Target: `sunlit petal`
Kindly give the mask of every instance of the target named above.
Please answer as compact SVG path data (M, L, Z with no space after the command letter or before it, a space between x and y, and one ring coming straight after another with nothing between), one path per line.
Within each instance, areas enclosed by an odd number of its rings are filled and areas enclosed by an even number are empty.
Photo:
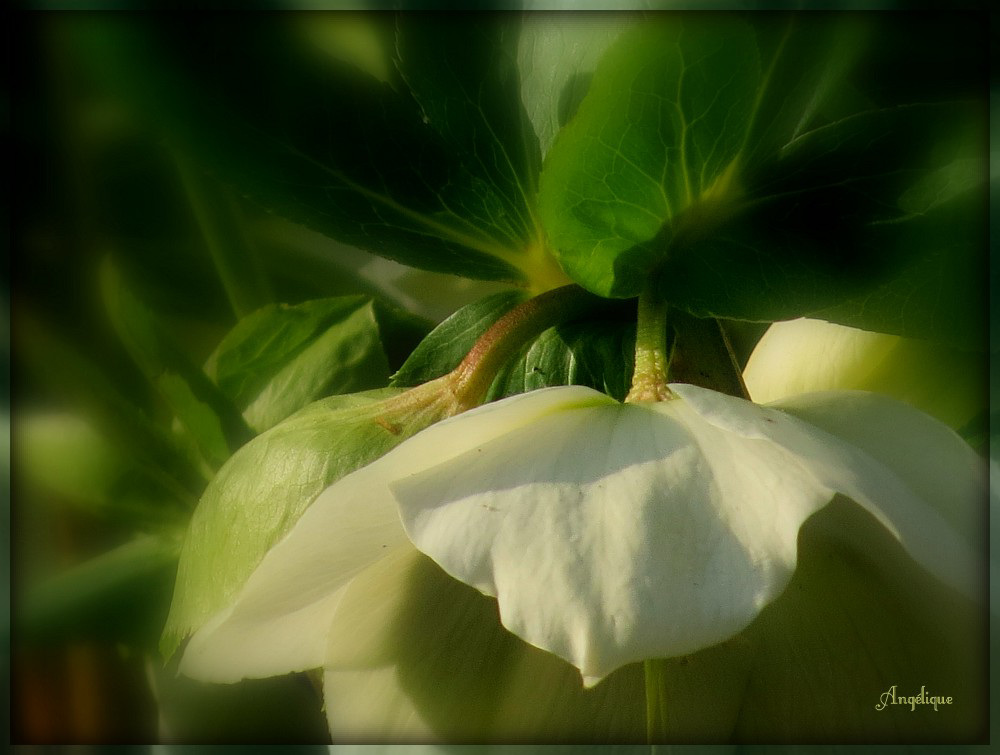
M867 331L815 319L802 318L771 325L757 344L742 375L752 400L764 404L805 393L832 390L855 390L872 391L891 396L932 415L953 428L960 428L986 409L987 388L985 362L982 354L954 349L932 342Z
M522 638L575 664L589 685L630 661L687 654L735 635L784 589L795 567L797 534L803 522L840 492L857 500L895 534L921 564L949 583L967 589L974 583L974 562L967 548L935 511L889 467L870 454L794 416L692 386L671 386L681 399L654 404L583 406L552 413L445 462L392 483L410 539L450 574L498 600L503 624ZM945 465L962 455L949 452L941 458ZM949 435L944 444L962 442Z
M374 463L341 479L321 494L286 537L267 554L233 604L213 618L192 637L182 660L180 671L197 679L223 682L317 668L325 662L328 625L340 599L340 590L355 576L394 547L407 542L386 482L452 457L547 415L577 405L615 403L604 395L583 387L531 392L508 400L500 407L488 405L430 427Z

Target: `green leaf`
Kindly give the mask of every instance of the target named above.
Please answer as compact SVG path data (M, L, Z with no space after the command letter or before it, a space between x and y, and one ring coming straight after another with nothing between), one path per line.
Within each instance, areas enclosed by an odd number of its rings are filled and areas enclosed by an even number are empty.
M488 398L492 400L550 386L569 385L581 385L597 389L619 400L624 400L630 386L634 361L635 331L634 313L629 306L609 314L605 313L548 329L522 350L522 355L507 366L491 387Z
M558 132L575 113L590 85L591 78L599 60L609 45L627 28L637 21L637 16L621 14L571 14L529 13L524 17L518 50L518 62L521 75L521 94L528 115L538 137L540 149L543 156L548 152Z
M982 351L986 344L988 285L983 275L988 266L988 246L984 237L982 208L985 204L981 191L975 191L962 202L951 202L905 224L897 237L901 246L923 250L920 256L908 262L895 277L856 296L816 312L815 317L870 330L935 341L963 349Z
M397 20L397 53L399 69L428 123L461 158L452 204L455 214L491 229L494 237L515 249L524 249L538 242L538 233L532 212L540 163L539 144L521 103L516 58L519 27L515 16L499 14L437 16L422 14L401 14Z
M329 395L354 392L382 386L388 379L388 365L381 346L379 327L372 301L364 297L339 297L306 302L296 305L269 305L242 319L223 339L208 360L206 371L227 397L241 409L248 424L258 432L264 431L316 399Z
M119 641L124 639L144 641L147 645L152 645L164 618L165 606L179 549L179 539L164 536L142 536L26 589L18 613L18 633L33 642L64 641L68 638L97 637Z
M251 432L235 407L208 378L168 337L154 315L129 289L110 260L105 260L101 275L101 288L107 310L117 333L137 364L161 394L197 445L206 461L215 468L219 465L237 448L251 437Z
M761 195L755 205L704 237L676 247L663 266L661 285L665 295L697 314L763 321L791 318L847 303L842 309L832 309L819 316L871 330L884 330L920 338L956 336L975 343L975 331L963 331L978 319L981 302L964 294L960 288L982 269L981 208L985 176L979 163L965 155L976 150L967 136L954 137L957 122L976 122L976 110L960 102L943 105L904 106L859 114L804 134L783 148L780 160L759 175Z
M461 308L445 320L421 341L393 377L391 382L392 386L415 386L446 374L455 368L472 348L476 341L493 323L527 297L522 293L515 290L491 295Z
M395 409L387 402L401 392L396 389L383 389L364 393L335 396L312 403L238 450L211 481L194 513L181 554L174 596L160 648L169 657L187 635L230 601L271 546L286 533L318 495L337 479L367 464L443 415L433 404Z
M601 295L634 296L652 277L666 299L698 316L769 321L820 312L864 328L889 327L908 336L956 339L970 324L978 302L961 297L960 289L982 266L982 210L973 210L982 185L984 108L973 100L953 101L943 84L977 75L967 56L952 64L953 42L932 53L920 49L921 66L934 60L947 74L928 77L925 89L916 91L887 56L870 53L885 46L898 50L927 40L928 30L853 18L829 25L813 18L754 16L751 25L720 17L682 16L639 26L622 35L599 66L590 92L548 156L542 178L540 209L554 246L569 274ZM685 95L691 82L704 101ZM901 302L922 313L901 313Z
M724 178L742 148L754 107L754 96L762 76L754 32L745 22L726 17L714 17L706 24L671 15L668 19L647 22L624 33L605 54L575 118L564 128L547 156L538 205L552 244L568 274L584 286L601 295L628 296L637 294L661 253L646 245L674 218Z
M252 241L249 236L239 207L229 189L212 180L182 157L176 156L175 160L187 197L200 228L203 240L232 310L237 317L245 316L257 308L274 300L267 277Z
M486 397L492 400L548 386L563 385L583 385L600 390L620 400L626 395L630 383L634 352L635 325L633 304L624 304L548 329L522 347L503 368L494 380ZM524 298L520 292L505 292L484 298L459 310L430 333L417 347L392 381L397 386L416 385L445 374L456 367L486 330Z
M565 280L538 244L528 206L537 172L537 152L517 97L516 73L509 63L517 37L514 17L485 22L468 17L440 27L406 15L399 34L400 69L413 81L414 93L395 74L382 82L340 55L330 55L330 37L321 45L292 18L261 19L206 17L182 22L160 19L153 24L134 17L88 19L75 25L75 40L88 67L179 147L262 206L339 240L413 266L477 278L518 281L545 287L553 279ZM393 16L370 16L377 40L392 39ZM469 88L480 82L472 76L485 77L481 96Z

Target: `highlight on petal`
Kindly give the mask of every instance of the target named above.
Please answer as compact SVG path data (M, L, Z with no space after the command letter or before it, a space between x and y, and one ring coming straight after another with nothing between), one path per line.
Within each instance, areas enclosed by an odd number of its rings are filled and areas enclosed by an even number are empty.
M485 406L431 426L370 465L342 478L319 496L284 539L270 550L232 604L214 616L192 636L181 662L180 672L205 681L230 682L249 677L260 677L320 667L325 661L328 625L350 580L393 548L407 542L387 482L448 459L478 445L568 407L616 402L588 388L569 387L537 391Z
M988 469L985 460L977 454L949 427L899 401L875 393L838 391L814 393L788 398L772 405L866 453L890 470L914 493L944 519L952 530L977 553L984 553Z
M967 546L922 497L929 491L911 489L880 459L792 415L688 385L672 385L679 399L655 404L580 406L555 412L390 484L411 541L452 576L498 599L502 623L520 637L573 663L589 685L631 661L683 655L725 640L740 631L785 588L795 567L797 534L803 522L840 492L858 501L896 535L919 563L943 580L968 592L975 581L975 563ZM955 436L941 442L965 445ZM962 452L941 459L947 465Z
M832 390L865 390L889 395L930 414L953 428L960 428L986 409L987 379L983 355L950 348L931 342L866 331L820 320L802 318L772 324L757 344L742 375L752 400L764 404L805 393Z
M983 516L985 470L974 451L951 430L927 415L888 397L856 392L830 392L800 396L765 408L690 386L676 386L675 392L697 408L700 417L715 425L750 438L766 439L793 451L801 463L806 464L819 482L859 503L895 535L918 563L948 585L971 597L979 593L981 569L972 541L973 529Z

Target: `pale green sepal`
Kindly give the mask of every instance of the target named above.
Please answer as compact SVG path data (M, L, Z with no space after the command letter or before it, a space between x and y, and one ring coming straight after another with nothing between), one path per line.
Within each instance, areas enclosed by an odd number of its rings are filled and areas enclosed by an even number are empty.
M396 388L365 393L331 397L314 403L260 435L237 451L224 465L206 489L192 517L181 554L174 596L161 643L161 653L170 656L186 637L232 600L269 548L286 533L310 503L331 482L384 453L407 436L395 434L376 421L381 400L402 393Z
M541 417L578 404L617 403L602 394L587 388L573 387L538 391L474 410L432 426L373 463L346 476L324 491L290 530L286 538L269 550L248 580L230 580L227 587L247 585L226 599L215 592L217 613L198 630L185 652L181 672L206 681L228 681L318 667L324 662L323 649L329 620L339 598L334 594L363 569L379 560L395 545L406 541L387 483L463 453L498 436L537 421ZM226 568L225 541L221 541L217 556ZM283 533L270 530L276 541ZM325 446L326 458L335 455ZM452 423L462 420L457 430ZM200 564L207 562L203 553Z
M179 666L182 674L206 681L233 682L245 677L258 678L323 666L328 625L349 579L381 557L386 550L406 542L391 497L379 492L386 465L375 463L343 478L339 484L327 488L299 520L290 535L269 551L232 606L215 616L193 635Z

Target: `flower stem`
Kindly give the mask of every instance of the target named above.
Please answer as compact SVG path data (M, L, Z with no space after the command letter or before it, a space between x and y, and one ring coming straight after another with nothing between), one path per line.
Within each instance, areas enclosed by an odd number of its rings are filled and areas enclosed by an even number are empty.
M483 333L462 361L452 372L407 390L382 402L381 411L375 421L393 435L410 435L442 419L458 414L482 404L502 365L516 356L525 344L548 328L602 306L606 307L611 302L592 295L575 284L552 290L523 302L508 312Z
M455 395L465 409L482 403L497 373L504 363L512 359L525 344L548 328L577 316L607 302L574 284L554 289L521 303L502 317L483 334L456 369L449 375Z
M666 336L668 304L656 294L651 284L641 294L638 301L638 314L635 353L635 365L631 388L625 402L668 400L674 396L667 386L667 379L669 359Z

